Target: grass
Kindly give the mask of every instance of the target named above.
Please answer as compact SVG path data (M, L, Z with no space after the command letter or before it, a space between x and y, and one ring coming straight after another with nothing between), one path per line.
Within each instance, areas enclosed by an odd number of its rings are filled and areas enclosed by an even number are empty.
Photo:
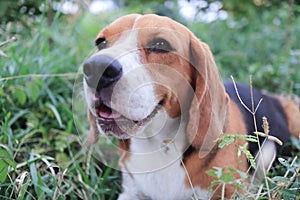
M72 104L72 91L77 72L82 62L90 53L93 47L93 37L102 26L96 25L94 31L85 32L85 22L90 16L77 21L79 25L69 24L63 16L56 15L50 28L46 22L46 18L41 16L30 26L30 30L20 24L12 24L9 30L8 24L4 24L5 34L1 36L1 41L9 39L13 34L19 39L0 48L8 57L1 57L1 78L0 96L1 122L0 135L1 149L4 156L5 162L0 166L5 168L10 165L8 174L4 173L0 186L0 199L62 199L66 198L73 199L114 199L120 187L118 173L108 168L101 167L101 163L91 157L90 152L82 148L84 141L77 132L73 121Z
M74 89L74 83L77 79L76 74L83 61L90 55L93 49L93 38L101 28L117 16L113 13L102 14L101 18L86 14L71 19L56 12L51 26L47 26L47 18L43 15L27 19L28 24L22 24L18 22L1 24L1 30L0 41L6 41L15 35L17 40L0 47L1 51L9 57L0 56L0 69L1 73L0 84L0 157L0 199L115 199L121 188L120 183L120 173L113 169L105 167L101 162L92 156L93 148L85 148L85 138L78 134L73 118L72 99L72 93ZM300 42L300 29L300 19L296 16L291 19L290 10L288 6L275 10L270 9L261 15L248 18L237 19L231 16L225 21L217 21L210 24L195 22L188 24L192 31L211 46L222 75L225 80L232 74L237 81L247 82L252 73L254 85L272 92L291 93L300 95ZM289 188L285 186L290 183L293 176L299 177L297 170L300 163L299 159L293 160L299 156L300 146L294 139L293 145L297 150L293 158L287 158L285 165L279 162L271 171L269 175L270 191L278 198L286 199L295 197L293 187L299 190L299 186L291 184ZM214 174L224 183L231 182L230 175L222 176L221 169ZM267 199L268 195L264 185L263 189L259 195L259 199ZM83 124L79 131L87 129L87 125ZM85 116L85 110L81 110L81 115ZM288 169L290 174L285 174Z

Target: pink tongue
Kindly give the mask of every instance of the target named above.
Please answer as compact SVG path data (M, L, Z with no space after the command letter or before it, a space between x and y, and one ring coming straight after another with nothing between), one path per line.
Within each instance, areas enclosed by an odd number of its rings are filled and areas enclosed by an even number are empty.
M121 117L121 114L114 111L104 105L101 105L100 108L97 109L97 111L98 115L104 118L111 119L115 119Z

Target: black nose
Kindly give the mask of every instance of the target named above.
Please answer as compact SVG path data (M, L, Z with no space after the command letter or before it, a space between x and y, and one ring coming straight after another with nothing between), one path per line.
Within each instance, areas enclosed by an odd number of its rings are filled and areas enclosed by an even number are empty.
M122 67L118 61L106 56L97 55L90 58L84 63L83 70L85 79L89 87L96 89L100 89L108 86L114 82L118 80L119 80L122 75Z

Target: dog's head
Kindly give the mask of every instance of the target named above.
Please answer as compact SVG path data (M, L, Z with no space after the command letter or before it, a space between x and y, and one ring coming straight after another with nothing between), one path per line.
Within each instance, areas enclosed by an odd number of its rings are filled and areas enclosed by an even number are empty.
M128 15L118 19L101 31L96 38L96 45L98 49L90 58L85 61L83 69L84 73L84 87L90 114L92 129L106 135L112 135L118 138L125 139L137 134L153 123L162 123L162 113L169 118L186 117L186 132L191 144L197 147L203 143L204 138L208 136L209 140L213 140L222 130L226 112L227 96L221 82L211 53L207 45L199 40L184 26L168 18L154 15Z

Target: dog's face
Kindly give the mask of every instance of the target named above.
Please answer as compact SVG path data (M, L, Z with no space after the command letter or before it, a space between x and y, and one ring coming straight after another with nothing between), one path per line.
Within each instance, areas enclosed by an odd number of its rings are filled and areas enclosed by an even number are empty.
M87 100L90 111L95 118L99 129L101 133L113 135L122 138L126 138L133 134L146 125L161 112L167 112L168 116L174 118L179 116L181 112L180 107L182 97L186 96L186 92L191 83L190 79L192 72L188 59L189 37L184 31L176 30L172 29L172 24L169 19L161 17L140 17L136 15L131 15L114 22L99 33L96 39L96 43L98 50L84 63L84 83Z
M214 62L204 57L210 57L210 51L197 40L187 28L176 22L168 18L154 15L129 15L120 18L102 30L98 35L96 39L96 45L98 49L84 64L84 84L86 99L88 104L90 115L90 120L95 120L97 128L101 134L112 135L118 138L125 139L137 134L147 126L153 123L163 123L166 118L176 118L189 113L188 108L193 97L197 96L196 102L193 101L194 106L199 106L208 85L206 81L211 75L207 73L207 67L209 62ZM196 89L200 94L195 94ZM218 72L215 77L218 79ZM213 71L216 69L209 69Z

